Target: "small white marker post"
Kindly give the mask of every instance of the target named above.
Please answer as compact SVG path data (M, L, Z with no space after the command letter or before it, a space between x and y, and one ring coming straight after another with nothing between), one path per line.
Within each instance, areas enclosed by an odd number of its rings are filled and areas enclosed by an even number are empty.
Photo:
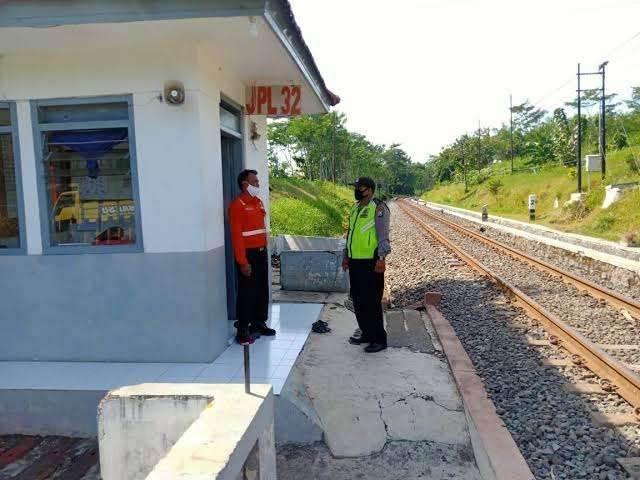
M529 218L532 222L533 221L535 220L536 210L537 198L535 194L530 194L528 198L529 214Z

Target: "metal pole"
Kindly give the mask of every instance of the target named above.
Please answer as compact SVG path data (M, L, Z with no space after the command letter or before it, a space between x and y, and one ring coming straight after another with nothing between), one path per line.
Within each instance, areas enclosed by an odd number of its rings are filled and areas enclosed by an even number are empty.
M464 178L465 192L469 191L468 190L467 179L467 170L466 163L465 152L463 152L462 162L463 166L463 174Z
M249 344L243 345L244 355L244 366L245 386L245 392L250 394L250 363Z
M578 87L577 92L577 143L576 147L577 163L577 189L578 193L582 193L582 174L581 151L581 100L580 77L580 63L578 63L577 78L577 83Z
M479 120L478 125L478 145L477 160L478 172L480 172L481 168L481 124Z
M514 161L513 140L513 114L512 110L513 106L512 101L512 96L510 93L510 151L511 169L511 173L515 172L514 171Z
M606 111L605 88L605 69L608 62L605 62L600 65L601 74L602 78L601 99L600 133L600 146L601 168L602 179L604 180L606 175Z
M336 148L335 137L336 129L335 120L335 116L333 116L332 119L332 179L335 184L336 178L335 179L336 170Z

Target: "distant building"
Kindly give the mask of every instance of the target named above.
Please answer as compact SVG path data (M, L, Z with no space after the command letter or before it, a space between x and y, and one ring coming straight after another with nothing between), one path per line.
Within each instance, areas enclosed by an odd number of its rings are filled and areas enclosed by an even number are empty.
M266 164L266 116L326 113L338 100L326 87L285 0L149 0L0 1L0 305L0 360L194 362L212 361L226 346L233 314L234 269L225 227L225 207L237 192L235 177L242 168L258 169L268 207L268 174Z

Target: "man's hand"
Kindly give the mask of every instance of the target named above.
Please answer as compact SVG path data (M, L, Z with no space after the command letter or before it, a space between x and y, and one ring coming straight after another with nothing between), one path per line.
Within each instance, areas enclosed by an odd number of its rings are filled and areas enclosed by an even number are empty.
M386 269L386 264L384 259L378 259L375 265L374 271L377 273L384 273Z
M344 258L342 261L342 268L344 271L348 270L349 266L349 262L347 258Z
M247 277L250 277L252 272L251 265L249 263L241 265L240 269L242 274Z

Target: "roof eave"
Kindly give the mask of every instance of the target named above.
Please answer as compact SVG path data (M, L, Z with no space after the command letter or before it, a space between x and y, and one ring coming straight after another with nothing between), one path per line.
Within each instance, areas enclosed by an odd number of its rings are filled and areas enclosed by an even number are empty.
M297 24L288 0L192 0L184 6L172 0L139 0L133 4L124 0L92 0L88 1L74 0L58 5L53 0L32 0L25 2L18 0L0 0L0 27L27 27L38 28L64 25L145 21L211 17L246 16L263 16L284 47L306 78L323 107L327 111L341 100L329 91Z
M296 22L288 0L266 0L264 17L266 21L306 78L323 106L326 112L339 103L340 99L328 89L311 53L302 36L301 31Z

